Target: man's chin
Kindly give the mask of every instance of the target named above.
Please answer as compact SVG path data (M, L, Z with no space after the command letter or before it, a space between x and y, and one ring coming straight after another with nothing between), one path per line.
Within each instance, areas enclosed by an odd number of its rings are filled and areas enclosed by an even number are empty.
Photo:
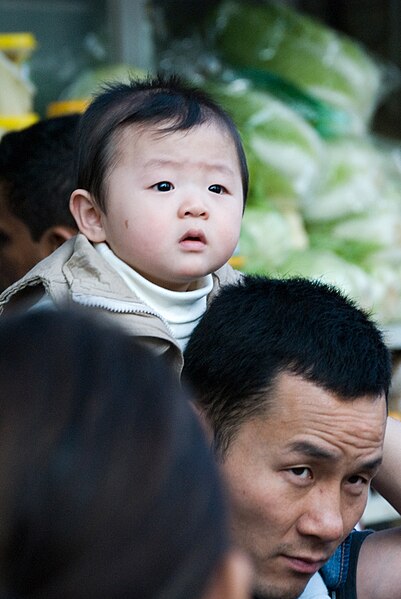
M272 581L258 579L254 587L254 593L253 595L254 599L298 599L307 585L308 581L295 581L291 582L287 580L282 580L276 583Z

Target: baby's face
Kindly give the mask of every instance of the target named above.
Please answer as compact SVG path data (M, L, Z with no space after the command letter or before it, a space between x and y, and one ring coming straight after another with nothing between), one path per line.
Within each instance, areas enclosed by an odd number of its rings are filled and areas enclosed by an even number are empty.
M117 256L153 283L172 290L187 291L196 280L220 268L231 256L239 239L243 207L243 193L240 168L235 146L230 134L214 123L197 126L190 130L164 134L153 130L131 126L124 131L119 142L120 159L108 178L106 197L107 214L102 214L102 223L107 243Z

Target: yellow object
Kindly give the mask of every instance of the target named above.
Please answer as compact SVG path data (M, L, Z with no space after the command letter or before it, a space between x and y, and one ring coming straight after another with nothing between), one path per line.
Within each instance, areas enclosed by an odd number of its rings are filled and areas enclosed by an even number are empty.
M48 118L55 117L75 113L80 113L84 112L90 101L86 99L76 99L74 100L69 100L59 101L53 102L48 105L46 113Z
M0 34L0 50L4 52L13 62L20 63L28 59L37 46L37 41L35 37L32 33L24 32L19 33L4 33Z
M244 266L245 262L245 258L242 256L237 255L233 255L228 261L231 266L236 269L240 269Z
M401 412L397 411L389 411L389 416L390 416L396 419L401 420Z
M4 114L0 114L0 130L6 131L11 130L17 130L22 129L31 125L35 123L39 120L39 115L35 113L27 113L23 114L9 115Z
M93 69L87 69L81 72L78 78L69 85L62 93L59 100L50 103L47 108L46 113L46 117L52 117L84 112L89 104L97 93L101 91L104 84L116 81L129 83L131 77L145 77L145 72L141 69L129 65L117 63L115 64L103 65Z
M32 33L0 33L0 115L7 117L17 115L25 119L27 114L32 112L33 108L33 97L36 89L30 78L29 63L28 59L36 46L36 40Z

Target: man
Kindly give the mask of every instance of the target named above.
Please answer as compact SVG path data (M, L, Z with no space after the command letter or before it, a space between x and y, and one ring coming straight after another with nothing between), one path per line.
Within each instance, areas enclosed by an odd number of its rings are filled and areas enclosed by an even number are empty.
M66 240L77 233L77 227L68 206L71 193L75 187L74 174L74 140L79 114L43 120L25 129L8 133L1 138L0 145L0 292L20 278L38 262L51 253Z
M334 288L302 279L276 280L247 276L242 283L222 290L193 333L185 354L184 376L195 390L199 407L212 431L215 449L232 494L234 535L238 543L249 552L255 567L255 596L259 599L297 599L316 572L321 572L329 589L337 598L390 599L401 596L401 530L397 529L370 534L366 531L352 533L365 508L370 484L382 461L387 408L386 403L391 377L391 360L380 332L368 317ZM390 481L392 463L387 451L377 488L383 490L396 509L401 510L401 483ZM392 421L390 440L397 434Z

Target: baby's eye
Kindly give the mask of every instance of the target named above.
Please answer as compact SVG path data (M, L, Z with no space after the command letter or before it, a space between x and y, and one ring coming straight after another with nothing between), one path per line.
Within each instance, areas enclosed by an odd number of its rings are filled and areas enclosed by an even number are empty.
M218 194L222 194L226 192L227 191L225 187L221 185L217 184L212 184L214 185L209 186L208 190L214 193Z
M163 192L167 192L172 190L173 188L174 190L174 185L171 183L167 181L162 181L152 186L152 187L158 191Z
M297 477L304 480L312 478L312 473L309 467L295 467L290 469L289 471Z

